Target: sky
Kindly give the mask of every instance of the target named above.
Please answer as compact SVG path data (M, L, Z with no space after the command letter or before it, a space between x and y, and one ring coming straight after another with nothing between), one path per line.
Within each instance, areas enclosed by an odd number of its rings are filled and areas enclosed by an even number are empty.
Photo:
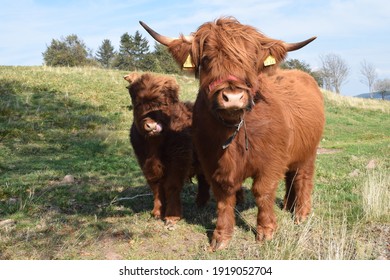
M54 39L58 40L72 34L76 34L94 54L104 39L109 39L117 50L119 46L120 37L127 32L132 35L138 30L149 42L150 48L154 47L154 41L138 23L140 19L160 33L172 37L178 37L181 33L186 35L197 30L200 25L223 16L233 16L243 24L247 24L255 27L269 37L289 42L301 41L313 36L319 36L316 40L300 50L289 53L288 59L298 59L307 63L314 71L321 67L321 57L331 53L341 56L350 68L350 73L347 80L341 87L341 94L350 96L368 92L368 86L361 82L363 78L360 72L363 59L374 65L379 79L390 78L390 2L386 0L235 0L175 0L171 1L155 0L76 0L0 0L0 65L25 66L44 64L42 54Z

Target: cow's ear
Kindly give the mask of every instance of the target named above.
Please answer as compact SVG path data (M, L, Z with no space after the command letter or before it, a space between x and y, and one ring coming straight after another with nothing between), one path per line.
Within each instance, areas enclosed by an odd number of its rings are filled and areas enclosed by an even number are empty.
M265 37L261 38L260 43L262 47L262 54L263 52L262 58L260 62L259 69L260 71L271 72L284 60L287 55L287 52L295 51L300 49L308 44L317 38L316 36L310 38L300 42L292 43L287 43L279 40L275 40L270 38Z
M174 40L168 45L168 49L171 54L181 69L187 71L192 71L195 69L195 65L192 57L190 53L192 47L192 43L190 42L183 35L178 39Z
M133 72L132 73L128 73L130 74L124 76L123 78L131 84L135 82L138 78L140 78L141 75L139 73Z
M264 46L259 64L259 70L263 72L267 72L272 73L286 57L287 55L287 51L282 41L274 40L273 41L265 45Z
M151 28L146 24L140 20L140 23L147 32L158 42L168 47L169 52L170 52L177 63L183 70L193 70L195 67L193 58L189 55L192 47L192 43L193 37L191 36L186 36L182 35L178 38L173 38L162 35L158 33Z

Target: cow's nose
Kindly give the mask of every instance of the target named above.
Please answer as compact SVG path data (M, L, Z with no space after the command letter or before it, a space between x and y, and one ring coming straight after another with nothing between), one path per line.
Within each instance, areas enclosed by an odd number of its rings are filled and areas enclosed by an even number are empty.
M244 101L244 95L245 93L243 91L237 92L224 91L220 94L222 94L222 99L223 107L225 107L227 109L240 109L244 107L245 106Z

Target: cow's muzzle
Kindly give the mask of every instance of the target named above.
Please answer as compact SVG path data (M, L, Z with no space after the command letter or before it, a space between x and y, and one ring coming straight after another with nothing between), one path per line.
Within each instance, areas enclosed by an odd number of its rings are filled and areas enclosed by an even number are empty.
M224 89L219 92L218 101L219 101L220 109L231 110L241 110L246 108L248 99L247 96L247 92L244 90L238 90L232 91L228 89Z

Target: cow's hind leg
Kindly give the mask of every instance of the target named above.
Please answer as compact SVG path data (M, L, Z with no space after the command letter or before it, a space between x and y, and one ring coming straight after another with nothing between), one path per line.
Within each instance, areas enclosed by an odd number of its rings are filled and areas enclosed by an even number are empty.
M297 174L297 170L293 170L295 171L290 171L286 172L285 177L285 184L286 190L285 194L284 199L283 209L287 211L293 212L296 200L296 196L294 187L293 186L294 181Z
M198 207L202 207L205 206L210 198L210 187L208 183L203 174L197 174L198 187L198 191L196 199L196 203Z
M311 196L313 188L314 164L314 159L310 159L305 164L293 171L286 172L286 192L284 202L284 209L290 211L294 216L295 223L299 224L300 223L306 220L311 210Z

